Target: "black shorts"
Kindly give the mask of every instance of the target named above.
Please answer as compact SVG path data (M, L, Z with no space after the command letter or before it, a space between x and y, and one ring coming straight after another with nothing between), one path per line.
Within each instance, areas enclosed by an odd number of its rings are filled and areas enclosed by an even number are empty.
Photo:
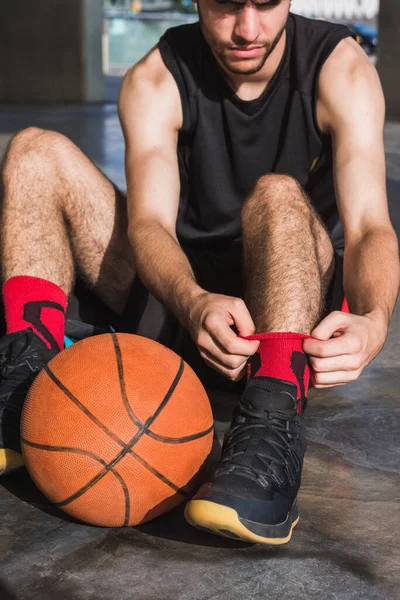
M206 387L227 390L238 390L245 382L235 383L231 382L205 364L190 336L171 312L154 297L141 282L140 278L136 277L122 318L118 317L92 296L81 284L77 286L67 312L66 335L76 340L94 334L112 330L140 335L155 340L176 352L194 369ZM242 251L240 247L234 247L217 251L184 249L192 266L197 281L200 286L210 292L244 298L244 280L242 270ZM340 255L335 255L335 272L328 295L328 312L342 309L344 299L343 282L343 260Z

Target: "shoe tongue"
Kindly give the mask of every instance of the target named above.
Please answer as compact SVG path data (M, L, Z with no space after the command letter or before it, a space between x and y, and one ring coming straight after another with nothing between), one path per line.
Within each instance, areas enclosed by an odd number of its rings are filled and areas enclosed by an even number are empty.
M296 406L297 386L289 382L277 381L267 377L254 377L248 381L242 396L242 402L261 412L265 411L270 412L278 410L293 410Z

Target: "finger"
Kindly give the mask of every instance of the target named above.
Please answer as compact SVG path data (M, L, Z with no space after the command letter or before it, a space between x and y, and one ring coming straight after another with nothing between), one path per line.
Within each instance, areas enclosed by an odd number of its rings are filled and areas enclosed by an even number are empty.
M332 373L314 373L313 376L314 387L329 386L334 386L349 383L358 379L360 375L359 371L339 371Z
M342 371L353 371L358 370L361 366L361 359L359 355L347 355L349 354L330 358L318 358L311 356L309 358L312 368L315 373L324 373Z
M322 389L327 388L338 387L342 386L347 385L348 382L344 383L328 384L319 384L315 381L315 377L314 373L312 373L310 379L310 386L317 389Z
M303 350L309 357L328 358L338 357L342 355L346 355L355 354L361 351L361 340L356 335L349 333L345 333L339 337L333 338L326 341L311 339L304 340L303 345Z
M316 389L327 389L331 388L340 387L347 385L346 383L341 383L341 384L323 385L311 385Z
M335 332L339 330L347 327L351 321L351 316L347 313L342 312L338 311L334 311L322 320L316 328L312 331L311 336L320 340L327 340L331 338Z
M204 344L199 344L200 353L206 358L213 361L216 365L226 369L233 370L243 368L247 363L249 356L244 357L240 355L233 355L223 352L214 342L212 338L208 337Z
M233 318L238 331L239 335L244 337L249 336L254 334L256 330L255 325L248 309L245 303L242 299L238 298L234 301L232 309L230 311Z
M232 355L248 357L254 354L257 350L259 345L259 341L254 341L244 340L238 337L229 325L229 324L219 317L212 316L205 320L204 327L214 342L224 353Z
M231 369L226 367L222 364L212 355L206 351L202 351L201 354L207 365L214 370L218 372L227 378L233 381L238 381L243 378L247 371L247 361L240 367Z
M318 384L316 383L314 378L314 374L312 374L310 378L310 387L312 387L318 389L323 389L327 388L340 387L346 385L348 384L346 383L326 384L327 385L322 384Z

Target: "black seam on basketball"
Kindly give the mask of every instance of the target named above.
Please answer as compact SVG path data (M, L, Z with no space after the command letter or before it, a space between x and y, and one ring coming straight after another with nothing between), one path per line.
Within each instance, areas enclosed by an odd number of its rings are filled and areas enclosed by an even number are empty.
M93 422L109 436L114 441L119 445L123 447L125 446L124 442L121 440L89 411L63 384L54 374L49 368L47 364L43 369L43 370L50 378L72 402L86 414L90 419Z
M184 369L185 363L181 358L178 371L166 395L156 411L153 416L148 418L145 425L146 430L148 430L150 426L159 415L165 407L168 402L172 396L182 376Z
M117 336L115 333L111 333L113 343L116 357L119 378L120 388L121 397L126 410L128 415L131 419L135 425L141 428L143 425L136 415L134 413L130 405L127 397L126 388L124 377L124 373L122 359L122 355Z
M111 333L113 343L116 357L119 379L121 396L128 415L136 426L140 428L144 425L142 423L133 411L127 396L125 383L121 349L119 343L117 333ZM146 435L158 441L171 444L178 444L193 441L209 434L213 430L213 426L209 429L194 435L177 438L173 438L156 434L150 430L146 431Z
M188 498L190 495L181 488L177 486L169 480L161 473L146 461L142 457L132 450L130 450L130 454L143 466L154 475L175 491Z
M62 383L46 365L43 369L52 380L86 415L117 443L122 447L125 447L125 443L117 436L97 419ZM175 444L189 442L207 436L213 429L213 424L209 429L190 436L186 436L179 438L173 438L157 434L148 429L144 433L155 440L171 444ZM139 429L143 427L143 423L137 419L132 410L132 419ZM119 366L117 371L123 375L123 369L121 363L121 372ZM121 396L125 405L125 401L122 391L122 382L121 384ZM125 385L123 384L124 392L126 396ZM129 405L128 401L126 397L126 403L128 407ZM115 336L115 334L110 335Z
M31 442L21 437L21 443L34 448L48 451L59 452L68 452L87 456L97 461L106 467L108 466L107 462L93 453L89 451L77 448L71 447L53 446ZM153 474L160 478L165 483L173 489L186 497L190 496L188 494L169 480L146 461L131 449L129 453L135 458ZM129 492L124 481L119 473L113 469L110 470L121 480L120 482L123 489L125 496L129 500ZM129 510L129 502L128 503L128 512Z
M127 526L129 525L130 513L130 500L129 491L127 486L124 480L120 474L115 470L111 468L111 471L119 481L123 491L125 499L125 516L123 526Z
M99 457L93 453L89 451L77 448L70 447L54 446L42 444L35 443L25 439L21 437L21 443L34 448L37 449L52 451L57 452L66 452L75 453L87 456L95 460L100 463L104 466L107 466L107 462Z
M146 420L142 427L129 442L125 445L123 449L103 470L103 471L93 478L84 486L79 490L64 500L55 504L57 507L65 506L78 498L105 476L105 474L117 464L141 438L143 435L165 407L177 386L182 376L184 369L184 361L181 359L178 371L166 395L153 415ZM98 421L69 391L54 375L46 365L45 371L58 386L70 399L79 404L87 415L105 431L110 431ZM112 434L113 439L118 438Z
M70 447L53 446L31 442L21 437L21 443L34 448L48 451L59 452L67 452L87 456L98 462L104 466L107 466L107 462L93 453L82 449ZM116 478L119 482L123 491L125 500L125 516L123 525L126 526L129 524L130 510L130 502L129 491L123 478L116 470L110 468L110 471ZM56 503L57 507L60 504Z
M196 440L206 436L213 431L214 427L213 425L209 428L199 433L188 436L186 436L179 438L173 438L160 435L155 433L150 430L146 431L146 435L155 440L163 442L167 444L175 444L184 443Z

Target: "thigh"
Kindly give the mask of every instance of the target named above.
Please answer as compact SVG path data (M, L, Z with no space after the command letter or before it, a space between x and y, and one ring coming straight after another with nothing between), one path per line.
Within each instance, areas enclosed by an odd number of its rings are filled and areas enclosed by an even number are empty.
M121 314L127 301L135 275L131 246L128 237L127 198L79 149L76 158L76 167L70 174L72 191L76 194L74 200L68 206L69 215L68 226L78 275L103 302L117 314Z
M127 231L127 215L126 198L73 142L60 133L36 128L28 128L18 133L10 142L1 170L1 178L4 182L3 199L2 243L12 249L13 262L22 260L32 267L32 258L24 247L21 257L16 253L14 238L28 231L35 245L34 260L36 271L41 269L45 278L53 269L52 275L69 287L71 283L73 262L81 278L114 310L120 310L125 301L134 277L134 271ZM3 247L3 263L6 257Z

